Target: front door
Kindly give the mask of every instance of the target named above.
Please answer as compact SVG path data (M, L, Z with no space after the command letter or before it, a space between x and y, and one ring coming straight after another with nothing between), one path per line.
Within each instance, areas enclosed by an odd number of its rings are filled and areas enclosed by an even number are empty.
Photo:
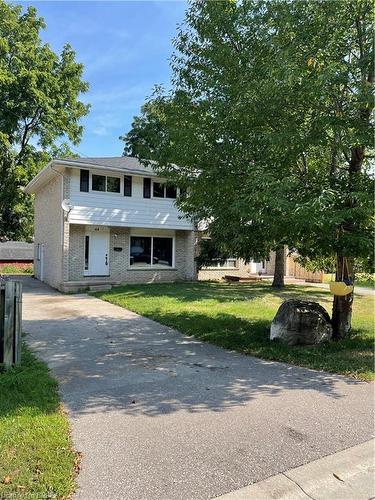
M109 276L109 230L106 228L96 227L87 232L85 239L85 274L93 276Z

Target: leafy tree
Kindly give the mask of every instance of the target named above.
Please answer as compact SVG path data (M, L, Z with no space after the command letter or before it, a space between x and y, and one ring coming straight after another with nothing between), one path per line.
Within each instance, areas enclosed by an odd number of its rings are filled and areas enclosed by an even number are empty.
M11 239L30 238L32 234L32 200L23 193L22 188L50 158L69 151L63 141L68 139L74 144L78 144L82 134L80 119L88 113L88 106L79 101L79 94L88 90L88 84L82 80L83 66L75 61L75 52L67 43L60 54L55 54L47 44L43 44L40 37L40 31L45 28L44 20L38 16L34 8L30 7L23 14L23 8L0 1L0 194L0 238Z
M126 136L121 138L125 141L124 154L150 160L156 161L160 171L175 183L189 190L189 195L177 201L180 208L197 220L209 222L209 232L216 246L223 254L242 258L248 261L252 259L262 260L268 258L271 251L276 250L276 270L273 286L282 287L284 283L284 245L288 243L285 232L285 215L278 225L274 224L275 218L280 217L282 210L277 198L279 180L263 173L261 165L255 167L253 158L249 159L247 166L244 154L238 159L226 152L226 147L217 141L205 143L205 138L197 134L195 124L200 123L201 119L199 108L192 106L186 93L178 91L174 96L165 96L159 86L150 101L143 106L141 115L135 118L131 129ZM273 200L265 203L266 184L268 184L268 196ZM275 193L275 197L271 197L271 192Z
M354 258L369 258L373 247L373 182L368 158L372 143L371 113L373 108L373 30L371 22L371 3L367 0L329 0L268 2L264 0L208 2L198 0L190 4L185 25L181 27L175 41L176 52L172 60L174 89L168 94L158 91L146 105L125 139L127 148L142 158L152 158L163 175L190 188L188 197L179 201L181 209L197 217L212 221L212 230L245 256L257 250L262 253L285 244L312 259L335 258L337 279L352 280ZM335 337L342 337L350 332L353 294L334 298L333 321Z

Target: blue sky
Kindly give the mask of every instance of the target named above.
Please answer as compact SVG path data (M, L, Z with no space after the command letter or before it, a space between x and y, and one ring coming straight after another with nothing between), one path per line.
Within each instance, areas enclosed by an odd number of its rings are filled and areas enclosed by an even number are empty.
M54 51L60 51L65 42L69 42L76 51L78 61L83 63L85 67L84 77L90 84L90 90L82 96L82 100L92 104L90 113L82 122L85 128L82 141L75 149L83 156L118 156L122 154L123 144L117 138L129 130L133 116L139 113L140 107L151 92L153 86L158 83L168 85L170 78L169 58L172 52L172 39L176 32L176 26L183 21L186 3L182 1L37 1L33 2L21 2L23 6L34 5L46 22L47 28L42 34L43 40L49 43Z

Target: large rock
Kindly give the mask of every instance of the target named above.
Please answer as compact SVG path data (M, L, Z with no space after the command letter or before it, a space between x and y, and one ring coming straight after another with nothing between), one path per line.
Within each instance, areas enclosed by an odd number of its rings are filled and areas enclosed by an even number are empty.
M284 302L279 309L271 324L270 339L272 340L279 339L289 345L306 345L317 344L330 340L332 336L332 328L329 315L325 309L317 303L295 299L291 299Z

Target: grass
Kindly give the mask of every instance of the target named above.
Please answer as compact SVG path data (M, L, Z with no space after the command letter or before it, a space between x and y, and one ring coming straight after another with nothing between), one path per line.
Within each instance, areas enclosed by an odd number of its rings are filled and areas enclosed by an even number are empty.
M131 310L174 328L186 334L220 346L256 356L264 359L277 360L297 365L339 373L359 379L370 380L374 378L374 343L373 296L355 296L353 318L353 331L350 339L313 346L302 346L290 347L269 340L270 323L283 300L296 297L317 301L330 312L333 297L324 289L289 285L281 292L275 291L265 284L229 284L201 282L166 284L131 285L115 288L110 291L95 293L97 297Z
M373 289L375 288L375 275L373 274L359 273L355 281L355 287L361 287ZM325 283L329 283L334 279L332 274L324 274L323 281Z
M28 348L24 345L21 365L0 373L0 498L26 498L30 499L49 498L69 498L75 487L74 472L78 465L78 455L72 450L68 420L61 407L57 390L57 383L50 375L47 366L35 358Z
M0 266L0 274L24 274L29 275L33 274L33 265L28 263L24 263L26 264L20 264L16 265L10 264L4 264Z

